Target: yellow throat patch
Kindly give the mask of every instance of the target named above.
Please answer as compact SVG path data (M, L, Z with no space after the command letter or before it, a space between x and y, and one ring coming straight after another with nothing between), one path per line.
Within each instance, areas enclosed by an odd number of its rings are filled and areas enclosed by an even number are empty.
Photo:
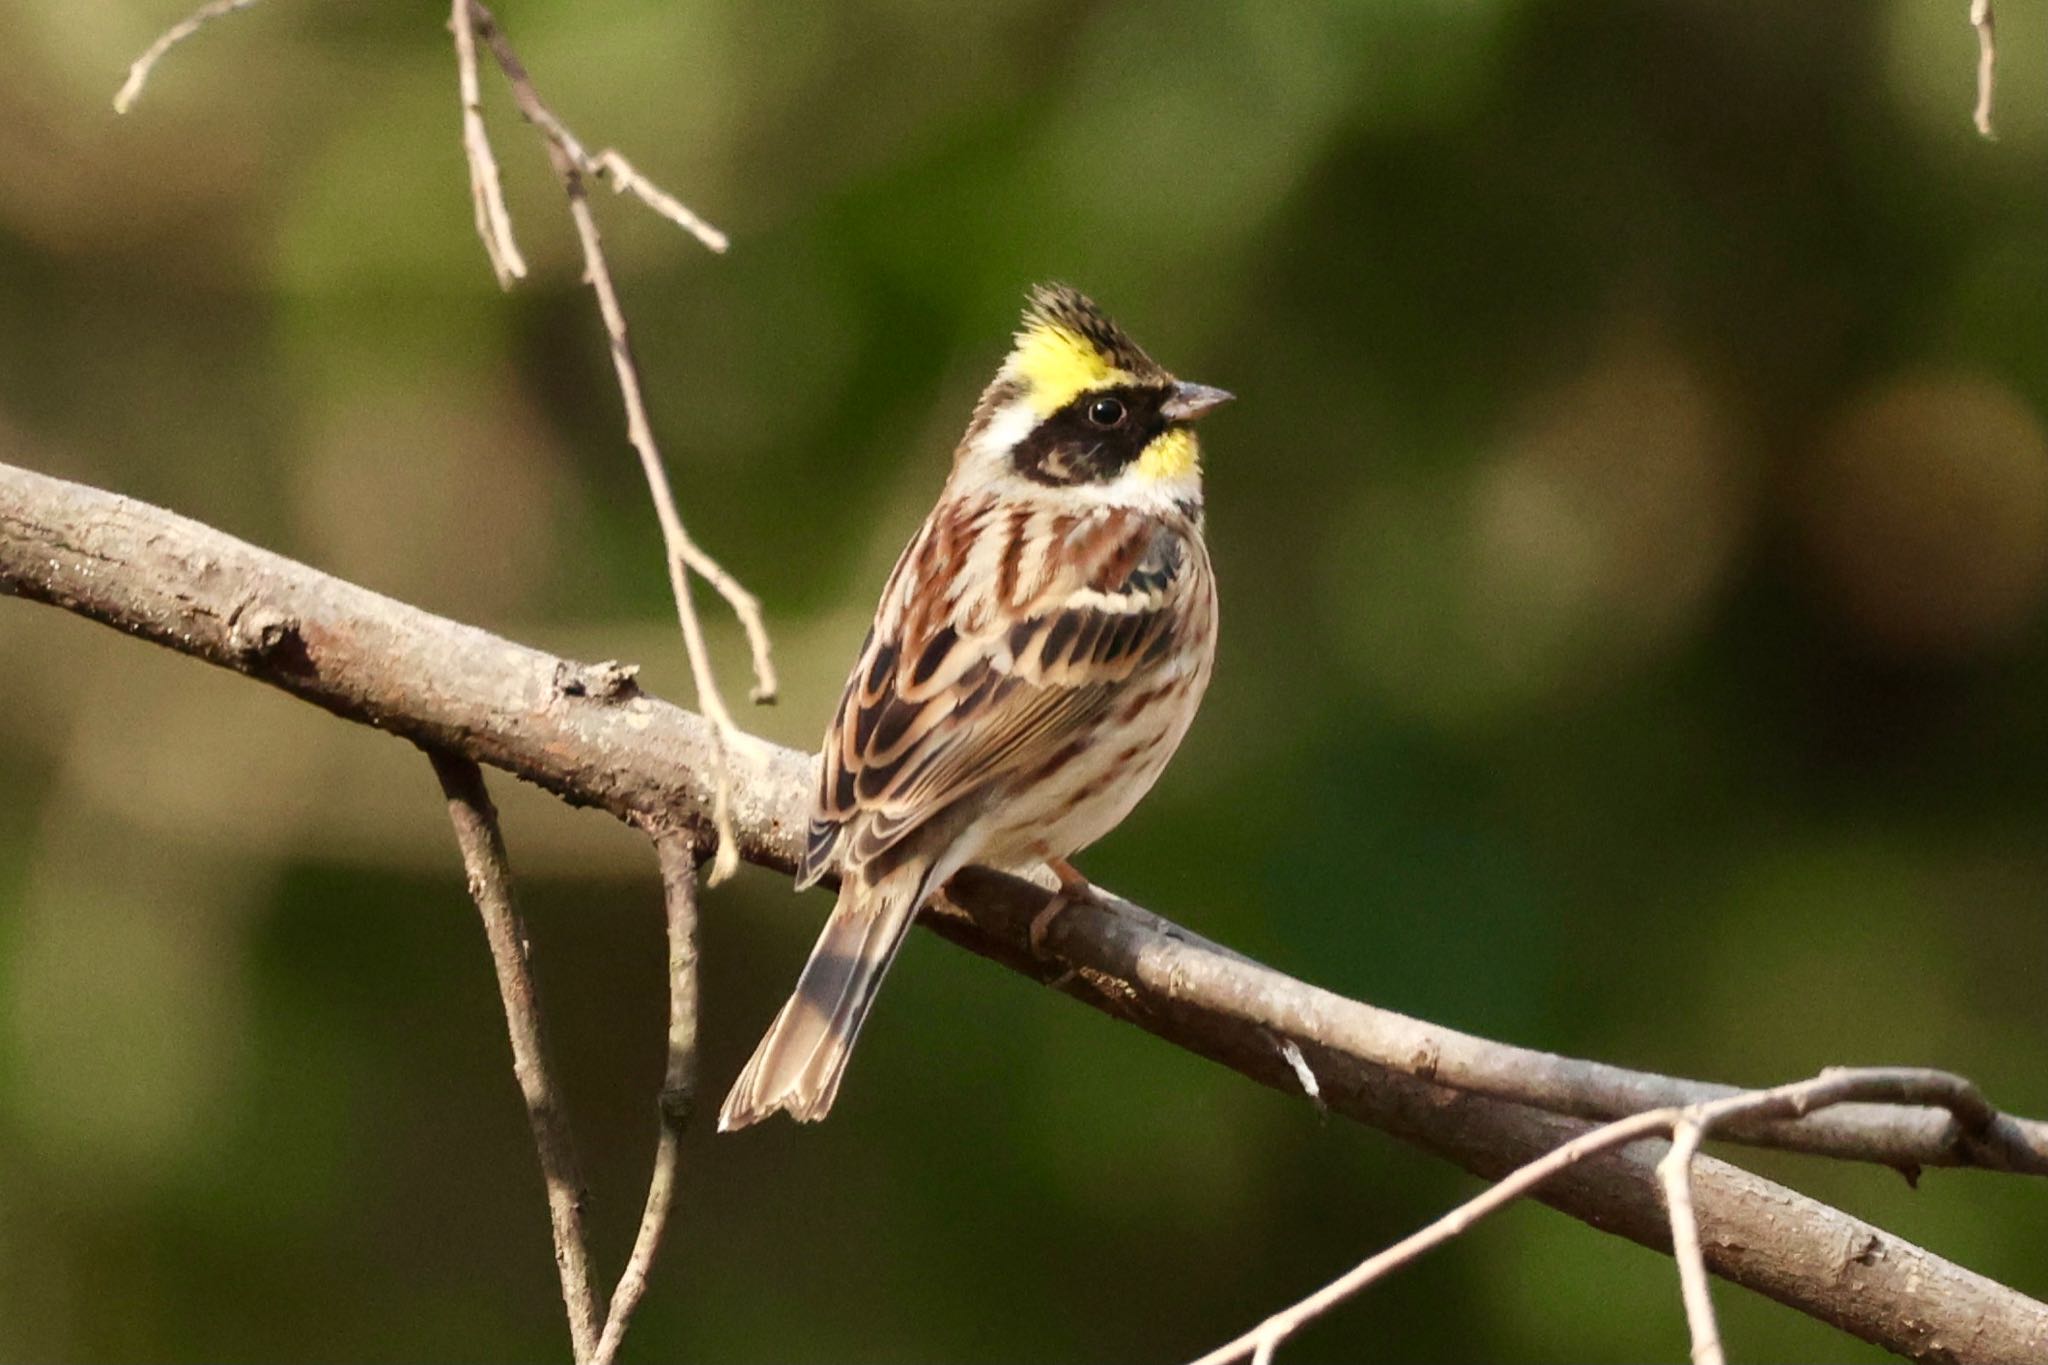
M1075 331L1045 319L1033 318L1019 334L1004 369L1023 384L1026 397L1039 417L1050 416L1087 389L1132 381L1130 374L1114 365L1093 343Z
M1160 434L1147 445L1135 463L1136 472L1141 477L1155 482L1183 478L1196 472L1199 466L1199 444L1193 432L1184 427L1172 427Z

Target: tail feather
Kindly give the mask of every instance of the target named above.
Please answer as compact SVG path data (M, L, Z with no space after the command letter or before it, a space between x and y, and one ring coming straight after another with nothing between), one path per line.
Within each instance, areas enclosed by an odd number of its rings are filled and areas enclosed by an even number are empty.
M733 1131L785 1110L800 1123L821 1120L832 1106L855 1042L881 982L904 939L925 891L923 880L866 887L849 876L803 970L796 987L729 1092L719 1115L719 1131Z

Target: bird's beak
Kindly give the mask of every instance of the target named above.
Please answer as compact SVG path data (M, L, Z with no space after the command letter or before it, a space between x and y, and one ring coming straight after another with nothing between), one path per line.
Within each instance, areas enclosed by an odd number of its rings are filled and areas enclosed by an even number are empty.
M1160 408L1162 415L1173 421L1191 421L1199 418L1219 406L1233 400L1234 395L1220 388L1181 381Z

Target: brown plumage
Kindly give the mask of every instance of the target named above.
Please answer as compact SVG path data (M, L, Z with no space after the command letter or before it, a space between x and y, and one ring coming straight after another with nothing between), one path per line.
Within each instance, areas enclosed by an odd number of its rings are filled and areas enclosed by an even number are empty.
M841 893L793 993L732 1089L719 1116L721 1130L746 1126L782 1108L802 1122L822 1118L834 1101L861 1024L918 908L967 862L1014 869L1063 859L1113 829L1152 784L1183 736L1209 679L1216 633L1216 593L1202 536L1199 470L1190 423L1229 395L1173 379L1076 291L1038 290L1010 358L981 399L940 500L897 562L825 739L818 795L797 884L802 889L837 867Z

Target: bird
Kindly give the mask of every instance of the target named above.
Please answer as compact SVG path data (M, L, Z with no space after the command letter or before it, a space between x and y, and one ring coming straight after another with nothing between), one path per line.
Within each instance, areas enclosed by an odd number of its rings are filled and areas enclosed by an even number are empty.
M895 564L823 741L821 771L795 884L800 892L837 869L839 897L791 994L732 1087L719 1113L719 1131L739 1130L783 1110L800 1123L822 1120L834 1104L859 1031L918 910L970 863L1019 873L1051 868L1061 889L1034 927L1034 949L1049 916L1092 889L1068 859L1117 827L1154 784L1185 735L1212 676L1218 625L1217 589L1204 534L1201 452L1192 424L1234 396L1169 374L1080 290L1053 283L1032 289L1011 349L977 402L938 500Z

